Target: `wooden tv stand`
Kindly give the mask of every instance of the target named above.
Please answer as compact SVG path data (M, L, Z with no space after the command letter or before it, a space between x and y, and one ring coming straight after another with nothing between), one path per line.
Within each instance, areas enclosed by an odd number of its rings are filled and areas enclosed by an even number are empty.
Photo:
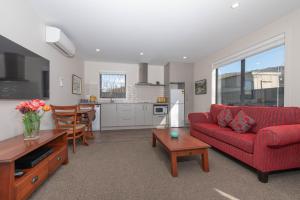
M47 131L40 131L40 135L39 139L35 140L24 141L23 134L0 142L0 199L7 200L23 200L28 198L37 187L43 183L52 173L63 164L68 164L68 158L67 139L65 131L53 130L49 130ZM25 174L18 178L14 176L15 170L15 161L25 155L43 146L48 146L53 148L53 153L39 163L35 167L28 169L24 170Z

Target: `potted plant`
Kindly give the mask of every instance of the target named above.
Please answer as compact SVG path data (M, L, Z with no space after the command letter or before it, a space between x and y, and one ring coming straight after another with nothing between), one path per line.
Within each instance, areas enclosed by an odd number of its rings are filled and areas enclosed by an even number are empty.
M33 100L22 102L18 105L17 105L16 109L20 111L23 115L22 122L23 120L24 134L24 140L30 140L37 139L39 135L40 125L40 121L44 114L46 112L50 110L50 106L46 105L44 101L37 99L33 99Z

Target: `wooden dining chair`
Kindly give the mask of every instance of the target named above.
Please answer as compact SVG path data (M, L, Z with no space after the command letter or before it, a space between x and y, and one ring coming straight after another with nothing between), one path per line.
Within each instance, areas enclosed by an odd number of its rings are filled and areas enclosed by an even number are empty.
M72 140L73 144L73 153L77 152L76 151L76 140L80 138L82 139L83 144L87 145L86 136L86 130L85 132L86 126L87 125L78 123L77 119L78 115L77 111L78 107L76 105L72 106L58 106L50 105L51 107L53 118L55 122L56 129L63 129L67 130L67 138L68 140Z
M92 138L94 137L92 126L92 123L95 119L95 112L96 114L95 108L95 104L79 104L78 106L79 110L88 110L90 111L85 114L82 114L80 119L80 123L86 125L87 131Z

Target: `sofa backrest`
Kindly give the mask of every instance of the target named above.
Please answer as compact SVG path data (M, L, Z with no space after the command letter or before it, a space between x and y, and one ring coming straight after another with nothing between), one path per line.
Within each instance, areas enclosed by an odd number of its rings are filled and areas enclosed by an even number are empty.
M296 107L271 107L249 106L229 106L213 104L212 106L211 104L211 113L212 119L216 124L217 120L217 117L219 113L222 109L226 108L230 109L234 117L240 110L243 110L244 112L255 120L256 124L250 131L256 133L261 129L266 127L273 126L282 125L295 124L300 123L300 109Z

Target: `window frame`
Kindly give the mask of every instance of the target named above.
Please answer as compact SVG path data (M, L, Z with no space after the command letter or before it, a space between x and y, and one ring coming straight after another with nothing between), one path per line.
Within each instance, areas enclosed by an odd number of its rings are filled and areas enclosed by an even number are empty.
M126 99L127 95L127 75L124 73L99 73L99 91L100 95L99 93L100 98L105 99ZM103 97L102 94L103 93L102 90L102 75L113 75L124 76L125 80L125 97Z
M251 56L249 56L245 57L245 58L238 60L240 62L241 74L241 82L240 104L236 106L241 106L245 105L245 100L250 99L248 98L254 95L249 95L245 94L245 87L246 65L246 59ZM216 68L215 71L215 82L216 86L215 91L215 103L219 104L219 98L220 98L218 94L218 85L219 81L218 80L219 72L219 68ZM282 45L280 45L276 46L264 51L262 51L258 53L256 55L272 49L282 46L284 46L284 51L286 51L286 48L284 44ZM277 105L274 105L274 107L282 107L277 101ZM283 99L283 107L284 105L284 97ZM254 105L248 105L251 106L256 106ZM285 69L285 65L284 63L284 68ZM283 73L285 73L285 70L284 71ZM232 62L230 63L235 63L233 62ZM251 55L254 56L255 54L254 55ZM236 60L235 62L237 62ZM223 66L225 66L224 64ZM222 67L221 65L220 67Z

